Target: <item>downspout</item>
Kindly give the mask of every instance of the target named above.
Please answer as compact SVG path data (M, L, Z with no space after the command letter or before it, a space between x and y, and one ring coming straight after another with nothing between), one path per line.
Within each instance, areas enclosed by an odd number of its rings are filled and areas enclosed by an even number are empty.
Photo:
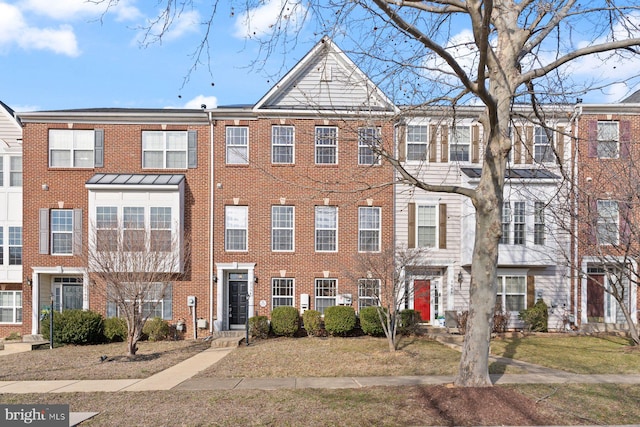
M574 143L572 160L573 164L572 172L573 188L572 187L574 205L574 209L572 222L573 230L572 234L573 248L573 264L572 268L573 274L573 309L574 323L578 324L580 317L578 316L579 300L578 295L579 285L581 278L581 269L578 264L579 258L579 248L578 227L579 223L578 216L579 211L578 172L578 122L582 113L582 105L575 106L575 110L571 118L572 126L572 132L574 136L573 141Z
M214 328L213 310L214 294L214 276L213 268L214 262L213 258L214 226L213 222L214 216L214 137L213 133L214 129L212 117L212 112L208 111L210 131L210 160L210 175L208 184L210 189L210 195L209 242L209 330L210 334L213 334Z

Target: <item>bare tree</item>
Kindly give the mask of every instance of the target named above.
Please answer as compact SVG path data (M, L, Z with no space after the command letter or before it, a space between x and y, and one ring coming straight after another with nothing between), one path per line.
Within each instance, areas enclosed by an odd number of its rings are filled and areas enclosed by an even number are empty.
M406 274L412 267L425 265L424 257L427 251L425 248L409 249L402 247L395 248L390 247L379 253L361 253L356 256L356 268L348 274L358 285L359 293L358 297L370 302L370 305L378 308L377 312L391 352L395 352L398 346L397 332L400 320L400 312L404 309L414 293L408 284L406 278Z
M348 42L359 65L387 92L395 94L397 102L416 105L456 106L466 102L473 102L485 108L478 120L485 130L482 141L484 148L482 175L476 189L438 185L423 181L405 170L393 152L384 153L400 173L401 181L427 191L456 193L470 198L476 210L469 317L456 385L464 386L489 386L488 361L491 326L497 290L498 245L501 234L501 215L507 158L511 149L509 131L514 103L527 101L536 112L542 109L541 103L555 101L584 92L586 87L572 90L567 65L590 55L603 54L602 61L635 57L640 42L636 17L640 7L633 2L614 1L583 3L572 0L494 0L490 1L472 0L382 0L318 1L284 1L269 33L263 39L261 53L267 57L274 55L277 44L291 48L299 38L303 20L316 20L316 34L328 34ZM163 0L164 7L159 18L163 32L170 26L172 18L187 8L197 6L193 0ZM194 64L209 55L207 40L213 19L204 19L205 40L195 51ZM262 5L261 0L233 3L229 6L234 15ZM451 32L462 27L468 28L468 37L462 38ZM211 8L211 18L221 4L216 1ZM117 0L99 0L110 5L117 4ZM248 36L258 38L262 34L248 31ZM580 33L589 38L584 42L578 38ZM250 31L251 22L247 15L246 23Z
M181 277L189 256L189 246L186 239L177 232L169 230L154 230L134 229L102 222L99 227L90 227L94 231L90 236L90 242L86 261L95 289L106 298L107 305L113 305L117 316L124 318L127 324L127 356L134 357L137 351L137 343L141 339L145 323L149 318L157 316L157 310L162 308L160 304L170 291L171 282Z

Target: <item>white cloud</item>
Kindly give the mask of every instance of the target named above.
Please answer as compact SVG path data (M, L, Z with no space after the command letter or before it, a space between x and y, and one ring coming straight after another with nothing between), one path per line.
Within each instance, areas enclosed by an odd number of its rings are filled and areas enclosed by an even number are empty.
M112 6L108 8L106 3L96 3L85 0L26 0L21 3L21 9L54 19L64 21L69 21L80 18L93 17L98 17L105 13L111 13L115 14L117 20L131 20L139 18L141 14L139 10L131 5L131 1L127 0L121 0L117 2Z
M279 20L283 21L280 25L289 27L288 29L294 31L303 25L306 9L299 0L267 0L263 5L240 14L236 19L234 36L238 38L258 38L272 32L278 24Z
M199 95L194 98L190 100L185 103L184 108L191 109L200 109L203 104L206 105L206 109L217 108L217 98L214 96L209 96Z
M451 37L444 46L448 53L454 57L463 70L472 78L476 75L478 59L478 51L475 45L472 31L464 28L461 32ZM458 82L458 78L449 74L444 74L440 72L453 73L452 68L441 58L435 54L424 61L424 65L428 69L427 74L432 78L454 84Z
M175 40L188 33L197 32L201 22L200 14L196 11L190 11L186 12L183 12L175 18L167 28L164 29L165 21L161 19L154 22L148 20L147 25L151 25L151 29L148 31L143 31L138 34L137 41L142 43L145 42L145 37L153 39L160 38L165 41Z
M56 28L37 28L28 25L19 9L12 5L4 3L0 3L0 48L6 50L15 45L25 50L48 50L69 56L78 56L80 53L75 35L71 26L63 25Z

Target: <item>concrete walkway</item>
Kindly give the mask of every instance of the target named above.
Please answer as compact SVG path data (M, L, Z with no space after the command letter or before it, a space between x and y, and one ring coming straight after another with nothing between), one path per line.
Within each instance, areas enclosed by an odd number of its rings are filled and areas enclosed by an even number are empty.
M193 378L196 374L214 364L232 352L234 348L210 348L170 368L144 379L84 380L30 381L8 381L0 382L0 394L88 392L130 392L160 390L263 390L317 388L332 389L369 387L374 386L403 386L448 384L454 382L454 376L388 376L342 377L272 378ZM511 359L491 357L492 361L517 367L527 373L517 374L494 374L490 377L495 384L510 384L517 383L528 384L543 383L567 384L571 383L592 384L596 383L627 384L640 384L640 375L580 375L547 368Z

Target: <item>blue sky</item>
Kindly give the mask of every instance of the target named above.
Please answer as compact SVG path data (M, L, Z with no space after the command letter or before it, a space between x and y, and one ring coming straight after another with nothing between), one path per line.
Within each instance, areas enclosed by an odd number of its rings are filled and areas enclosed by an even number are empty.
M191 74L189 81L182 86L193 62L190 56L202 39L203 31L198 23L207 18L206 10L185 13L161 42L141 48L142 32L138 29L158 13L156 1L120 0L117 7L102 15L105 6L97 6L82 0L26 0L14 1L0 0L0 100L18 111L102 107L150 108L181 107L199 108L202 103L209 106L254 103L275 84L265 73L250 69L251 61L256 58L259 46L256 41L244 39L239 28L242 17L232 14L225 1L219 9L210 39L215 41L212 46L211 75L205 63ZM286 67L291 68L319 38L309 38L294 52L290 52L284 60ZM275 15L269 10L260 10L254 17L255 26L268 25L269 17ZM279 71L283 58L276 58L269 65L273 73Z
M178 107L199 108L202 103L210 107L233 104L254 104L276 83L268 74L280 76L294 65L322 37L308 30L302 31L296 49L284 55L272 54L262 72L249 67L258 54L259 43L246 37L245 15L232 12L229 2L221 0L209 39L211 43L211 75L206 64L201 65L183 82L194 62L190 56L202 39L204 29L199 23L208 17L211 1L193 0L194 4L203 8L184 12L161 42L141 47L142 33L139 29L159 13L158 2L145 0L119 0L117 6L105 12L104 5L96 5L85 0L0 0L0 100L19 111L101 107L149 108ZM603 64L597 57L580 62L575 68L582 78L601 78L603 74L637 73L638 66L630 64ZM262 34L272 23L283 0L268 0L261 9L253 11L251 17L252 31ZM628 95L633 88L628 85L585 96L585 102L615 102ZM295 15L289 19L295 23Z

